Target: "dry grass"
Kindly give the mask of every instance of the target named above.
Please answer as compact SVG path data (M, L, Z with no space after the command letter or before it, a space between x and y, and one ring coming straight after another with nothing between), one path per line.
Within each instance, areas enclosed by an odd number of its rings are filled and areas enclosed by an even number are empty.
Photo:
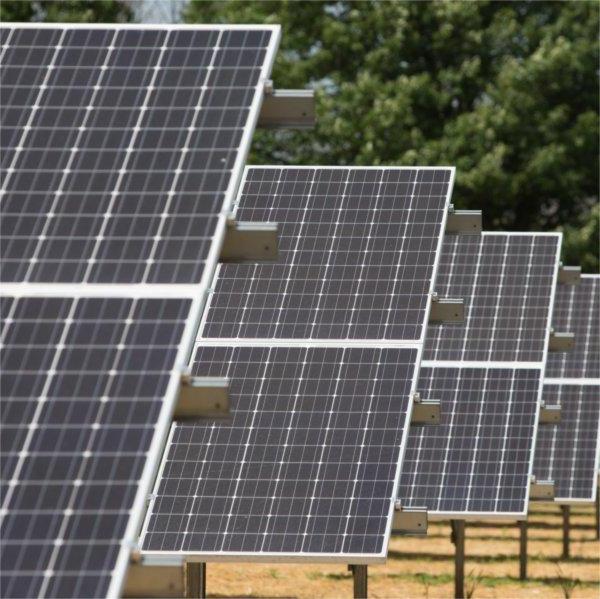
M539 597L545 599L566 597L570 591L572 599L600 597L600 546L595 536L593 507L573 508L571 519L571 559L560 560L562 545L561 513L555 505L536 506L530 517L528 580L522 583L518 578L519 529L515 524L492 526L481 523L466 525L466 590L471 591L474 598L498 598L503 599ZM432 599L453 597L453 546L450 541L450 526L446 523L430 523L428 536L424 538L394 538L390 545L389 558L387 564L369 567L369 598L424 598ZM352 597L352 579L345 566L321 564L296 565L208 564L208 594L212 597L295 597L299 599Z

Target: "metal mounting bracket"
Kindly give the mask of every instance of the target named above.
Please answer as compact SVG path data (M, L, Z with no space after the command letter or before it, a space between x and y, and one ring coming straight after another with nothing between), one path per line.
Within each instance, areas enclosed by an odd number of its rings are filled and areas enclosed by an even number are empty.
M257 125L264 128L312 128L315 124L315 103L313 90L274 90L272 81L265 82L263 102Z
M558 283L563 284L571 285L575 285L580 282L581 274L581 266L565 266L561 263L559 267L558 274Z
M175 409L174 420L195 419L205 417L221 417L229 415L229 382L227 378L207 377L195 377L186 373L182 375L178 401Z
M440 298L437 293L433 293L432 298L429 322L434 324L449 323L464 322L465 315L464 304L464 300L456 298Z
M419 425L440 424L440 401L435 399L422 399L419 393L415 393L413 396L413 408L411 418L411 425Z
M550 424L554 425L559 423L561 418L561 409L560 405L553 405L549 406L542 402L540 409L540 415L539 420L540 424Z
M482 210L455 210L454 206L450 204L447 217L446 226L446 234L480 234L482 230Z
M271 261L278 260L278 223L237 222L232 219L227 222L226 234L221 251L220 262L248 262Z
M554 501L554 480L538 480L532 476L530 484L530 501Z
M392 530L394 534L409 536L423 536L427 535L428 523L428 513L426 507L403 507L400 501L396 501L394 507L394 513L393 517Z
M553 330L551 330L549 340L548 351L553 352L563 352L571 350L574 346L575 341L575 337L574 333L566 332L556 332Z
M184 587L183 570L181 566L149 566L144 564L141 555L138 551L134 551L131 556L122 596L126 599L131 598L148 598L155 597L168 598L183 597Z

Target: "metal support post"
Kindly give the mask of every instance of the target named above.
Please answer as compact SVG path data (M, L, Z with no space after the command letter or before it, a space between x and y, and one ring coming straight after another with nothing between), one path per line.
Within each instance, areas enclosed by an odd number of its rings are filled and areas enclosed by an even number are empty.
M452 534L452 541L455 546L455 599L464 599L464 567L465 545L465 520L451 520Z
M595 505L595 536L596 540L600 540L600 490L597 490Z
M353 593L354 599L367 599L367 591L368 569L367 565L353 565L350 566L353 576Z
M569 559L570 555L569 537L570 535L570 507L567 505L562 505L561 507L563 519L563 542L562 555L562 559Z
M527 546L528 536L527 520L519 521L520 537L520 542L519 565L520 563L519 576L520 580L527 580Z
M187 599L206 599L206 564L201 562L184 562L184 597Z

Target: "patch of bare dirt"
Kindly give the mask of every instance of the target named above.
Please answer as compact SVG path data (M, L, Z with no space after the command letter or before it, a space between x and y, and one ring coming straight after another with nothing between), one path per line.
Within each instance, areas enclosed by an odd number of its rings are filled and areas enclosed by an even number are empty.
M514 524L466 523L466 591L474 598L516 599L538 597L546 599L570 597L574 599L600 598L600 544L596 539L594 509L585 507L574 509L571 518L571 558L562 561L562 516L556 505L536 506L529 519L528 544L528 581L519 581L519 528ZM369 598L423 598L432 599L453 598L454 547L450 541L450 526L446 523L430 523L428 536L424 538L393 538L390 544L387 564L369 567ZM261 597L309 599L317 599L352 598L352 578L346 566L323 564L291 565L287 564L209 564L207 590L210 597Z

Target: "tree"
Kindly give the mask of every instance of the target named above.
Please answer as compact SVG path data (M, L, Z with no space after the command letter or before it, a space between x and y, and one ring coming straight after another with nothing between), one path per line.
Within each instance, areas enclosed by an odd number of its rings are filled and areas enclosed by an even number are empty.
M572 225L564 226L563 253L565 264L574 265L580 264L585 272L599 273L600 269L600 265L597 254L588 251L588 248L598 248L600 245L600 205L596 204L590 212L586 213Z
M598 228L598 211L591 212L598 201L598 47L599 5L594 2L429 2L343 1L309 2L231 0L227 2L192 0L185 15L187 22L230 23L281 23L284 33L273 76L278 87L314 86L317 98L318 124L311 132L256 132L251 161L299 164L384 164L419 165L453 164L458 167L454 199L456 206L483 209L485 228L534 231L567 227L568 260L592 267L598 264L598 245L588 228ZM581 222L592 223L581 229Z
M131 21L132 13L130 9L124 2L116 0L3 0L0 3L0 21L5 22L23 22L34 21L63 22L110 23Z

